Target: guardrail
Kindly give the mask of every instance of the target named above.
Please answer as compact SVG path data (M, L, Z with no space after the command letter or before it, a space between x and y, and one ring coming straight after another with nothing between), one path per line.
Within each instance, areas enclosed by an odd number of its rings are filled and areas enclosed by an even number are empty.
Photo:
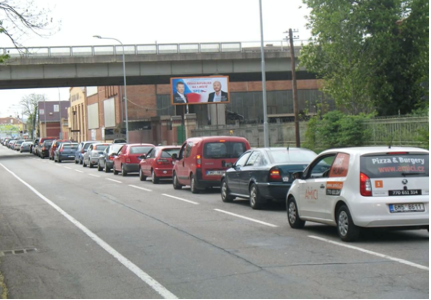
M124 51L125 55L152 55L165 54L206 53L219 53L236 52L251 53L260 52L260 41L256 42L232 42L210 43L152 44L132 45L124 45ZM35 58L50 57L81 57L111 55L122 55L123 47L120 45L102 45L100 46L58 46L50 47L0 48L0 54L7 54L11 57L31 57ZM264 52L290 52L290 47L285 39L278 41L265 41ZM303 40L296 40L293 46L298 47L308 42Z

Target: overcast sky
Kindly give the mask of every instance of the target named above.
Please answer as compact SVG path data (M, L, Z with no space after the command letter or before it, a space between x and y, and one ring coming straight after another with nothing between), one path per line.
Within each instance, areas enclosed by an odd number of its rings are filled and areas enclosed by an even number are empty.
M87 0L62 1L54 0L36 0L35 3L40 7L49 7L52 11L51 15L54 24L61 22L58 32L49 37L42 38L30 33L20 39L21 44L28 46L62 46L101 45L114 44L107 40L94 39L92 35L98 35L117 38L124 44L178 43L201 42L235 42L260 41L260 23L259 0L219 0L215 1L203 0ZM264 41L280 41L287 36L283 32L291 28L299 29L300 39L308 39L310 35L305 26L308 9L302 4L301 0L262 0ZM67 100L69 96L69 88L40 88L40 89L0 90L0 117L12 114L20 113L21 109L18 104L22 97L32 93L45 94L47 101L59 100L59 92L61 100ZM0 34L0 47L11 47L11 43L5 36ZM11 3L22 2L28 0L11 0Z

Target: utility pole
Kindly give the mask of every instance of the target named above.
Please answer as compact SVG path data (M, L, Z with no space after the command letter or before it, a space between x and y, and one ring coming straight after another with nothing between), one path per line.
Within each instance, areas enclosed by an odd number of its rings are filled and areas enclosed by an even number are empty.
M300 147L300 141L299 122L299 111L298 107L297 88L296 76L295 63L295 57L293 39L293 33L292 29L289 29L289 33L290 49L291 57L292 79L292 89L293 95L294 113L295 133L296 147Z

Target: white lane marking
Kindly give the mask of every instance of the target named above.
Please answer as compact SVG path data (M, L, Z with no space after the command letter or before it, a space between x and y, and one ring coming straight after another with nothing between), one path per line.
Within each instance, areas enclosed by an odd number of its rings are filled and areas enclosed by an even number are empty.
M75 168L75 171L82 173L85 173L83 171L77 170Z
M100 176L92 174L89 174L87 175L95 177L100 178Z
M118 183L123 183L120 181L108 178L105 179L111 181Z
M199 205L199 203L192 201L181 198L166 194L161 194L164 196L176 199L182 201L196 205Z
M151 287L163 297L166 299L177 299L177 297L168 290L148 274L141 269L113 248L103 240L87 228L74 218L68 214L58 206L39 192L38 191L0 163L1 166L26 186L39 197L51 206L72 223L81 230L95 242L115 258L128 269L132 272Z
M276 228L279 226L272 224L268 223L254 219L250 218L240 215L229 212L223 210L217 209L213 209L216 211L230 215L244 219L254 222L264 225Z
M133 185L129 185L129 186L134 188L143 190L148 192L152 192L152 190L140 187Z
M63 168L71 170L73 168L67 167L65 167Z
M429 271L429 267L428 267L421 265L405 260L393 257L383 254L375 252L358 247L349 245L319 237L315 236L309 235L309 237L315 239L329 243L343 247L359 251L376 256L390 260L403 264L404 264L417 268L424 270Z

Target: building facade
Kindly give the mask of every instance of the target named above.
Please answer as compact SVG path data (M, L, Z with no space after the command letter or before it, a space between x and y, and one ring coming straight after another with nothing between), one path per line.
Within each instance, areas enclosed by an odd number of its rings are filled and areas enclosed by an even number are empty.
M68 117L68 109L70 106L70 101L41 101L38 104L39 134L40 137L53 137L69 139L68 132L62 132L61 119Z

